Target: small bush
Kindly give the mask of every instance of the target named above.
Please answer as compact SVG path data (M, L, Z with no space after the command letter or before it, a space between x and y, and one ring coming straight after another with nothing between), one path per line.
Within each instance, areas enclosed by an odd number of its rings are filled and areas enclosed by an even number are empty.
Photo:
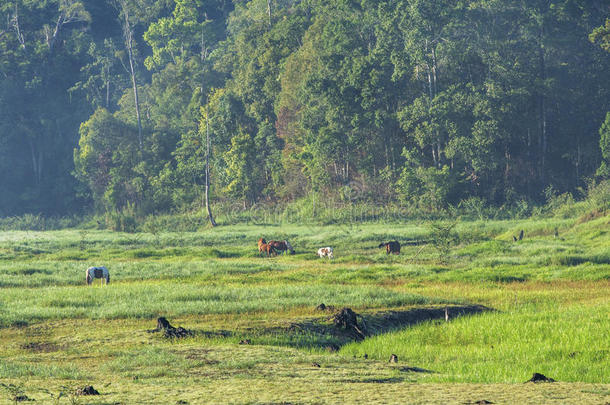
M137 228L137 221L136 217L135 206L129 203L126 207L119 211L119 210L112 211L107 213L105 218L106 224L108 228L114 231L126 232L131 233L136 232Z

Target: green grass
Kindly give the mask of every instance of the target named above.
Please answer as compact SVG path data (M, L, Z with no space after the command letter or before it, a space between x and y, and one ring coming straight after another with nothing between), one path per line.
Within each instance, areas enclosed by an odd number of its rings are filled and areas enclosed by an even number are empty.
M609 344L606 336L610 326L610 217L606 215L583 222L572 218L537 220L459 222L454 229L457 240L446 249L434 243L432 223L276 226L235 225L194 232L167 232L127 234L102 231L65 230L42 232L10 231L0 235L0 384L17 386L42 403L71 387L91 384L104 393L101 400L78 398L79 403L174 403L180 399L192 403L325 403L350 402L466 403L484 399L498 403L604 403L610 400ZM494 310L478 315L403 324L387 324L378 314L449 305L483 305ZM339 308L349 306L375 324L375 335L358 342L332 325L333 311L315 311L320 302ZM290 240L297 254L268 258L259 256L255 241L260 237ZM196 335L182 340L167 340L146 330L155 328L157 316L166 316L172 324L192 329ZM106 286L84 284L85 268L103 264L110 269L111 283ZM377 245L392 238L404 243L400 256L386 255ZM537 371L562 382L554 385L523 385ZM314 254L321 245L335 248L335 260L322 260ZM0 388L0 402L9 401L9 390ZM399 356L398 364L387 363L391 353ZM74 398L65 395L57 403L70 403ZM522 228L526 238L512 242ZM341 347L337 353L326 350L332 344ZM248 338L250 345L238 344Z
M388 359L394 353L408 365L434 371L425 377L426 381L441 382L463 382L466 375L469 382L486 383L498 382L515 383L526 381L535 371L562 381L583 381L603 383L608 381L608 363L610 356L607 334L609 303L597 306L574 308L570 307L557 311L532 305L512 313L488 313L466 318L459 318L450 323L429 322L417 327L370 338L361 343L353 343L343 348L342 354L361 357L365 354L377 360Z

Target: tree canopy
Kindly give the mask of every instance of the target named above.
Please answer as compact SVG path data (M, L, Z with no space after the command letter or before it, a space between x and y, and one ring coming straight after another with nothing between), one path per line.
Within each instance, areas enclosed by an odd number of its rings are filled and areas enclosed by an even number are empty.
M33 213L60 215L135 207L143 213L172 212L201 207L205 181L206 135L201 130L204 115L209 132L212 197L248 207L258 203L286 203L318 192L332 199L356 198L379 203L393 201L436 210L473 197L494 205L544 198L544 190L575 191L592 179L607 179L610 172L610 6L606 1L540 0L469 0L465 1L383 0L300 1L284 0L6 0L0 4L0 193L0 216Z

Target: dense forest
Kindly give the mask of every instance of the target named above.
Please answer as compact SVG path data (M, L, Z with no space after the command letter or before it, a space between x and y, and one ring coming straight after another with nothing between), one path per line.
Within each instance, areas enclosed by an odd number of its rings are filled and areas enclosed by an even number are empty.
M434 210L471 199L495 206L541 201L551 193L578 192L591 183L610 178L610 3L606 0L250 0L0 0L0 216L40 213L50 215L115 211L128 207L144 214L188 211L202 207L208 173L212 202L229 202L246 208L256 204L284 204L313 197L326 201L364 201L378 205L389 201Z

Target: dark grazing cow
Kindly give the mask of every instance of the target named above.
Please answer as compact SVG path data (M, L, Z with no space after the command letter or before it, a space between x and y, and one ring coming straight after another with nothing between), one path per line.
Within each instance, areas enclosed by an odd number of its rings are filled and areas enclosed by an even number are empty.
M397 241L391 241L389 242L379 244L379 248L386 246L386 253L388 254L392 253L393 254L400 254L401 244Z
M293 248L290 243L286 240L282 241L278 241L272 240L267 243L272 246L273 246L274 249L283 253L287 251L290 252L291 255L295 253L294 249Z

